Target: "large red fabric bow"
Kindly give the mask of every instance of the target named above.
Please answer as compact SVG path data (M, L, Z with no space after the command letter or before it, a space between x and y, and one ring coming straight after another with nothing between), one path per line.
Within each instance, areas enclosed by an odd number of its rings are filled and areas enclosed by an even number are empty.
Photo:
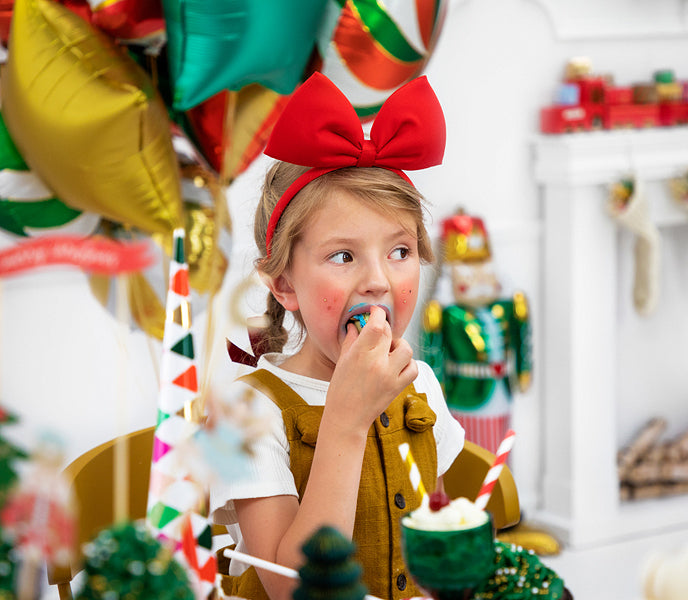
M366 139L358 116L346 96L323 74L316 72L295 91L274 127L264 153L280 160L312 168L293 183L281 197L271 216L266 237L267 250L269 255L272 236L280 216L294 195L308 183L326 172L345 167L381 167L394 171L410 182L402 170L417 170L441 164L444 152L446 133L444 116L439 102L425 76L414 79L397 90L385 101L370 130L370 139Z

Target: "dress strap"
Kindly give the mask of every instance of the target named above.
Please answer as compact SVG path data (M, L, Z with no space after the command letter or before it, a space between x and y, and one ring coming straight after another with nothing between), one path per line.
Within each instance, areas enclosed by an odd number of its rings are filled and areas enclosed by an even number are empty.
M288 408L301 405L308 406L308 404L289 386L276 375L265 369L259 369L238 378L239 381L243 381L268 397L283 411Z

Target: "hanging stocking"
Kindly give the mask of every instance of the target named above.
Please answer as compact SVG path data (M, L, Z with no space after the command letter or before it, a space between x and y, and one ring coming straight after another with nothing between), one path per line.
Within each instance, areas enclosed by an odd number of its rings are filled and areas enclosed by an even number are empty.
M624 180L612 185L608 206L608 210L612 218L620 225L636 235L635 252L635 266L633 290L633 297L634 305L638 313L645 316L651 314L657 305L659 293L660 256L659 233L656 226L650 221L648 203L640 183L636 180Z

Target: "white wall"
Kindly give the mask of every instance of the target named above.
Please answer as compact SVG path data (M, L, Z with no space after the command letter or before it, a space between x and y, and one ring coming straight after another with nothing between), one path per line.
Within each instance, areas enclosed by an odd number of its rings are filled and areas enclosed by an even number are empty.
M459 206L483 216L492 235L494 260L506 283L524 289L530 297L534 314L535 379L532 391L516 398L514 419L519 438L512 460L526 511L536 506L541 472L541 372L547 366L539 315L541 311L542 226L539 196L531 172L531 141L537 133L539 107L549 104L569 56L589 55L597 72L612 73L620 85L649 80L656 69L673 68L679 78L688 78L688 31L685 25L685 3L679 0L640 3L630 0L571 2L560 0L452 0L443 32L426 72L446 112L448 139L444 165L411 176L433 205L434 226ZM124 429L137 429L154 423L157 391L156 368L160 348L135 330L124 335L126 352L119 346L115 319L92 298L84 275L66 268L4 280L0 302L0 400L23 419L16 435L29 444L38 431L49 428L63 434L69 459ZM629 437L651 410L662 411L661 406L647 407L645 393L678 395L672 371L662 371L662 382L651 379L652 369L633 362L632 344L652 330L667 330L660 310L651 320L639 321L627 307L620 307L619 318L631 326L621 332L629 346L620 364L630 366L623 401L630 407L621 423L623 437ZM227 313L229 291L249 273L252 243L249 223L266 161L260 159L227 192L235 228L231 269L216 313ZM218 342L213 378L219 389L234 374L223 353L225 333L244 343L241 330L226 320L217 324ZM622 240L628 260L620 285L625 286L632 259L627 241ZM196 315L198 352L203 346L202 314ZM674 292L685 300L685 286L674 281ZM125 380L124 393L117 392L119 379ZM2 235L3 247L16 241ZM260 310L260 301L251 296L256 312ZM678 254L686 242L673 246Z

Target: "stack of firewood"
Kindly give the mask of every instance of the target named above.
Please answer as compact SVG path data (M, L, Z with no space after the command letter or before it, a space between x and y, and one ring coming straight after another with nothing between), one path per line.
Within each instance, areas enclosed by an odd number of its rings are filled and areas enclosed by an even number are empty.
M621 499L625 500L649 498L688 493L688 431L668 440L662 439L668 422L662 418L653 418L644 425L628 446L619 451L617 459Z

